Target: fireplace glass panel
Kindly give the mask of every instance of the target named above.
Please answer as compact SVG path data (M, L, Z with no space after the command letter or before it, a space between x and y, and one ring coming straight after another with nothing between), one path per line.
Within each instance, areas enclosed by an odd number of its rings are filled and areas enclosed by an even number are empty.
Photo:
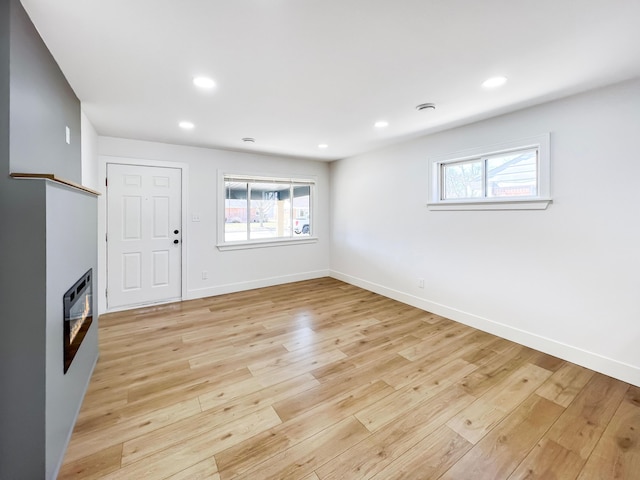
M88 270L65 294L63 298L64 310L64 326L63 330L64 334L63 342L64 356L64 373L67 372L92 322L92 269Z

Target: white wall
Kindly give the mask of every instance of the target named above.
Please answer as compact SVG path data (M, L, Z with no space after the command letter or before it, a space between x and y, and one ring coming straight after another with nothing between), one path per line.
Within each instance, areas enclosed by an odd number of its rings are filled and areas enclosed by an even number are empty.
M85 113L81 110L81 164L82 168L81 173L82 185L91 189L97 190L99 185L98 174L98 136L95 129Z
M640 81L633 81L402 143L391 148L332 163L331 172L331 271L336 277L389 296L640 385L640 215L639 202L640 160L637 143L640 130ZM426 208L428 157L535 135L551 131L552 205L545 211L430 211ZM425 279L425 289L418 288L417 278Z
M99 137L99 191L104 191L104 181L107 162L122 163L152 162L160 166L165 162L180 163L186 166L188 171L186 230L183 240L186 246L186 299L196 298L329 275L329 165L324 162L174 145L106 137ZM319 239L317 243L219 252L217 247L218 209L218 170L228 173L249 174L262 174L278 176L315 177L317 182L317 205L315 231ZM106 311L104 291L106 285L105 216L106 195L101 195L99 202L99 311ZM208 280L202 280L202 271L208 271ZM199 223L191 220L195 213L200 217Z

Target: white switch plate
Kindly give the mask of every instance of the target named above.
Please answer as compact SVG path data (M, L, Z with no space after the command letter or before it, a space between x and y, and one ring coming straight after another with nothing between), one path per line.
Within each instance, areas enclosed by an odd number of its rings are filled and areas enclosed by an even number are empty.
M69 144L71 143L70 133L70 129L67 125L65 128L65 135L66 143Z

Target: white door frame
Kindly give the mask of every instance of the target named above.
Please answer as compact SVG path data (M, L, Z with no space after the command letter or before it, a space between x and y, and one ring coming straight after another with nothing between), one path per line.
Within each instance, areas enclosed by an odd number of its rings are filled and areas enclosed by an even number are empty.
M181 170L181 229L183 233L181 241L181 299L185 300L187 292L187 244L189 237L187 217L188 179L188 164L180 162L172 162L106 155L100 155L100 177L105 194L99 201L99 216L101 220L98 226L99 262L99 276L98 280L99 304L99 312L113 312L136 308L127 306L114 308L107 308L106 295L107 278L108 272L106 236L107 228L106 202L107 191L105 187L107 168L107 164L117 164L139 166L174 168Z

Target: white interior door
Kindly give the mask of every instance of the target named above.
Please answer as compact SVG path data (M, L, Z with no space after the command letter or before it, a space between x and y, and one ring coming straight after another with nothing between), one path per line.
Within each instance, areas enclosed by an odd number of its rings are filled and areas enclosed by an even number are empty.
M107 164L107 305L109 309L120 307L141 305L181 299L182 230L181 209L181 169L171 168L114 164Z

